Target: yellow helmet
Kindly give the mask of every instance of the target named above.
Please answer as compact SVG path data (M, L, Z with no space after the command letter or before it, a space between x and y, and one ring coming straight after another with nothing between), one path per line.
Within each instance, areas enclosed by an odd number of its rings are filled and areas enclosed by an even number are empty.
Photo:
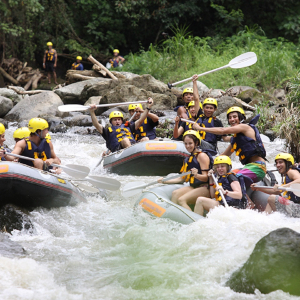
M294 163L294 159L292 155L288 153L280 153L275 157L275 161L279 159L281 159L285 160L289 162L291 162L292 166Z
M183 135L183 140L185 136L188 135L192 135L196 136L196 137L199 141L201 144L201 138L199 132L194 130L187 130Z
M5 132L5 127L1 122L0 124L0 135L4 134Z
M30 129L29 131L28 127L23 127L16 129L13 134L13 138L16 139L22 139L30 136Z
M213 98L206 98L203 103L203 106L207 104L215 105L217 109L218 105L217 100Z
M128 110L133 110L138 107L142 109L143 111L143 108L141 104L139 103L135 104L131 104L128 106Z
M111 120L113 118L120 118L124 119L124 117L122 113L118 111L112 111L109 115L109 120Z
M228 164L231 168L232 164L231 160L228 156L224 155L221 155L217 157L216 157L214 161L214 165L221 164Z
M51 140L51 136L48 132L45 137L45 139L50 140Z
M185 88L182 93L183 96L185 93L193 93L193 88Z
M230 107L227 112L227 116L229 113L235 112L239 112L245 116L245 112L244 111L241 107L235 106L231 107Z
M77 56L76 59L77 60L82 60L82 57L81 56Z
M53 46L52 42L47 42L47 46Z
M190 106L195 106L195 102L194 101L190 101L188 105L188 109ZM203 108L202 103L200 101L199 105L202 110Z
M29 121L28 125L29 131L33 133L37 131L38 130L43 130L49 127L48 123L45 119L39 118L33 118Z
M118 49L114 49L113 52L114 54L115 52L119 53L119 50Z

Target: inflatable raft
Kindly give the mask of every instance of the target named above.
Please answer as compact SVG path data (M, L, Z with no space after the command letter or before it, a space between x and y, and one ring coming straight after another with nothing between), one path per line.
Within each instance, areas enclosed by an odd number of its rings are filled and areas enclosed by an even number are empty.
M203 218L204 217L176 204L171 201L172 192L177 189L184 186L181 184L173 184L171 185L165 185L153 188L144 192L141 195L135 204L135 207L141 207L143 211L152 215L153 216L161 218L167 218L180 223L185 224L189 224ZM269 195L259 191L254 191L253 192L251 188L247 188L247 193L256 206L260 211L264 210L267 204L267 199ZM257 184L261 186L266 185L274 185L276 181L273 173L268 172L264 180Z
M152 176L164 176L170 173L177 173L180 169L183 163L183 159L189 155L182 141L166 140L154 140L137 143L129 147L104 157L103 163L103 167L114 173L121 175ZM210 149L212 146L203 140L201 145L203 149Z
M1 206L8 203L27 208L44 207L49 208L66 206L70 205L73 206L82 201L86 201L81 192L78 188L68 181L56 175L36 169L20 163L4 161L0 163L0 180L1 202Z

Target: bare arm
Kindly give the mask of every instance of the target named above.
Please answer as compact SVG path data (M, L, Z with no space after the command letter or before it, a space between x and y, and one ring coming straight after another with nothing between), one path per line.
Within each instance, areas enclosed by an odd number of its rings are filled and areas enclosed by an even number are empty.
M93 124L100 134L104 133L103 132L103 126L100 124L99 123L95 114L95 111L97 107L95 106L97 105L91 105L90 108L90 113L92 120L92 122Z
M189 118L186 112L186 111L185 107L179 107L177 111L177 115L181 118L187 119Z
M45 51L43 59L43 66L45 69L46 56L46 51Z
M51 158L50 158L45 161L48 166L49 166L53 163L58 164L60 164L60 159L56 156L52 142L50 140L49 144L51 152Z
M231 150L232 148L230 144L221 155L225 155L230 157L232 153Z
M119 55L119 59L121 62L122 64L125 60L125 58L124 58L120 56Z
M203 131L219 135L233 134L242 133L246 135L247 132L251 133L253 132L254 136L255 134L252 128L249 126L245 124L240 124L235 126L229 127L214 127L210 128L204 127L200 127L196 122L193 126L193 129L199 131ZM250 128L250 132L249 130Z
M200 99L197 85L198 75L196 74L194 75L193 76L193 98L195 105L195 109L196 115L198 114L200 107L199 99Z
M55 58L54 67L58 66L57 65L57 54L56 50L54 50Z
M207 182L208 180L208 173L210 161L208 155L204 153L199 153L197 157L197 161L199 162L201 170L202 170L202 174L198 174L194 177L201 181L203 182Z
M230 197L234 198L235 199L241 199L242 197L242 193L240 183L237 181L233 181L230 185L233 191L227 191L227 195Z
M159 121L159 117L158 116L154 114L149 112L147 116L155 123Z
M137 121L135 121L135 129L137 130L142 124L146 118L150 109L153 104L153 99L149 97L148 100L148 107L149 109L146 108Z
M177 138L183 133L184 129L183 127L179 127L178 129L178 126L180 118L177 115L175 119L175 124L173 133L173 137L176 138Z
M230 142L231 138L231 136L222 136L222 140L225 142Z

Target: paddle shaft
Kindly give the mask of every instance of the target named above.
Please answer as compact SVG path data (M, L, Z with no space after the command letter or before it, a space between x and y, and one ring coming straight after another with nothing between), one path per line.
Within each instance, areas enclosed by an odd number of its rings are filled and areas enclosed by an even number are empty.
M295 183L293 184L292 184L288 187L280 187L279 185L278 190L281 191L289 191L293 192L296 196L300 197L300 185L299 183ZM262 189L272 189L275 187L271 186L255 186L255 188Z
M225 197L222 191L219 190L219 194L220 194L226 208L227 208L229 207ZM212 176L214 182L217 188L218 185L218 182L215 176L214 175L213 173Z
M186 122L192 123L193 124L197 122L190 120L181 118L180 120Z
M113 103L103 104L96 105L96 107L103 107L118 106L126 106L131 104L144 103L149 103L149 101L147 100L143 101L139 101L131 102ZM89 110L89 107L88 108Z

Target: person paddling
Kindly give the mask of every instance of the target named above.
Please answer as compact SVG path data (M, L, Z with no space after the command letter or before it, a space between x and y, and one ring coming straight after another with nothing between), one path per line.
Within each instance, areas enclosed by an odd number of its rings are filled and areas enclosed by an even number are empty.
M54 150L53 145L50 140L45 139L49 126L47 121L41 118L32 118L28 124L28 128L30 131L30 136L17 142L12 153L15 154L24 156L35 159L34 161L30 161L22 159L19 159L19 162L40 169L47 169L53 163L60 164L60 161L57 157ZM9 152L7 155L4 150L0 150L0 156L5 158L6 160L13 161L15 160L15 157L9 155Z
M191 171L192 174L180 178L162 182L162 178L157 181L160 183L172 184L179 183L188 182L191 184L189 186L185 186L177 190L173 191L171 200L175 203L180 205L187 209L191 210L190 205L194 205L199 195L202 195L209 198L208 177L208 170L212 168L213 160L212 155L216 155L216 152L212 150L202 150L197 147L201 147L201 138L198 132L193 130L189 130L184 133L183 137L183 141L187 151L190 153L190 156L185 159L181 172Z
M84 68L81 62L82 62L82 58L81 56L77 56L76 59L76 63L75 61L72 65L72 68L70 69L75 70L84 70Z
M106 141L107 148L112 152L114 152L128 147L135 143L135 139L133 135L136 131L143 123L147 116L153 103L153 99L148 97L148 106L141 115L139 119L133 123L131 123L127 128L123 122L124 117L121 112L117 111L112 111L109 116L109 121L112 125L105 129L98 121L96 115L95 116L96 105L90 105L90 112L93 124Z
M149 111L147 117L139 128L135 130L134 136L136 141L140 142L157 139L156 138L156 133L155 128L159 123L159 117ZM138 104L131 104L128 106L128 110L132 118L133 115L134 115L133 119L132 119L131 124L138 120L144 111L142 106L139 102Z
M275 211L281 212L288 216L300 218L300 197L298 197L291 191L285 191L281 197L280 185L274 185L273 189L265 189L257 187L254 183L250 186L254 191L257 190L262 191L270 195L268 199L268 203L265 209L265 213L271 213ZM289 187L293 184L300 183L300 168L294 166L294 158L291 154L285 153L279 153L275 158L275 162L277 170L281 174L282 178L282 187Z
M30 135L30 129L29 131L28 127L23 127L16 129L13 134L13 137L16 143L21 140L25 138L28 138Z
M213 127L215 128L200 127L197 123L192 126L196 130L223 136L223 135L234 134L230 141L231 145L221 154L229 156L235 151L244 167L236 173L248 176L254 183L264 179L266 172L266 165L265 161L266 157L266 152L258 130L250 120L249 124L243 124L246 118L244 110L239 107L230 107L227 112L227 117L230 127L222 128L224 127ZM249 181L247 183L247 187L250 186Z
M225 155L221 155L216 157L214 161L214 170L210 170L208 173L210 190L210 194L211 198L205 197L198 197L195 205L194 212L203 215L205 210L209 211L214 208L220 205L225 205L219 192L223 193L228 206L232 206L236 208L246 208L247 200L243 195L241 184L235 174L230 172L232 167L232 163L230 158ZM212 176L215 171L218 179L218 186L215 185Z

